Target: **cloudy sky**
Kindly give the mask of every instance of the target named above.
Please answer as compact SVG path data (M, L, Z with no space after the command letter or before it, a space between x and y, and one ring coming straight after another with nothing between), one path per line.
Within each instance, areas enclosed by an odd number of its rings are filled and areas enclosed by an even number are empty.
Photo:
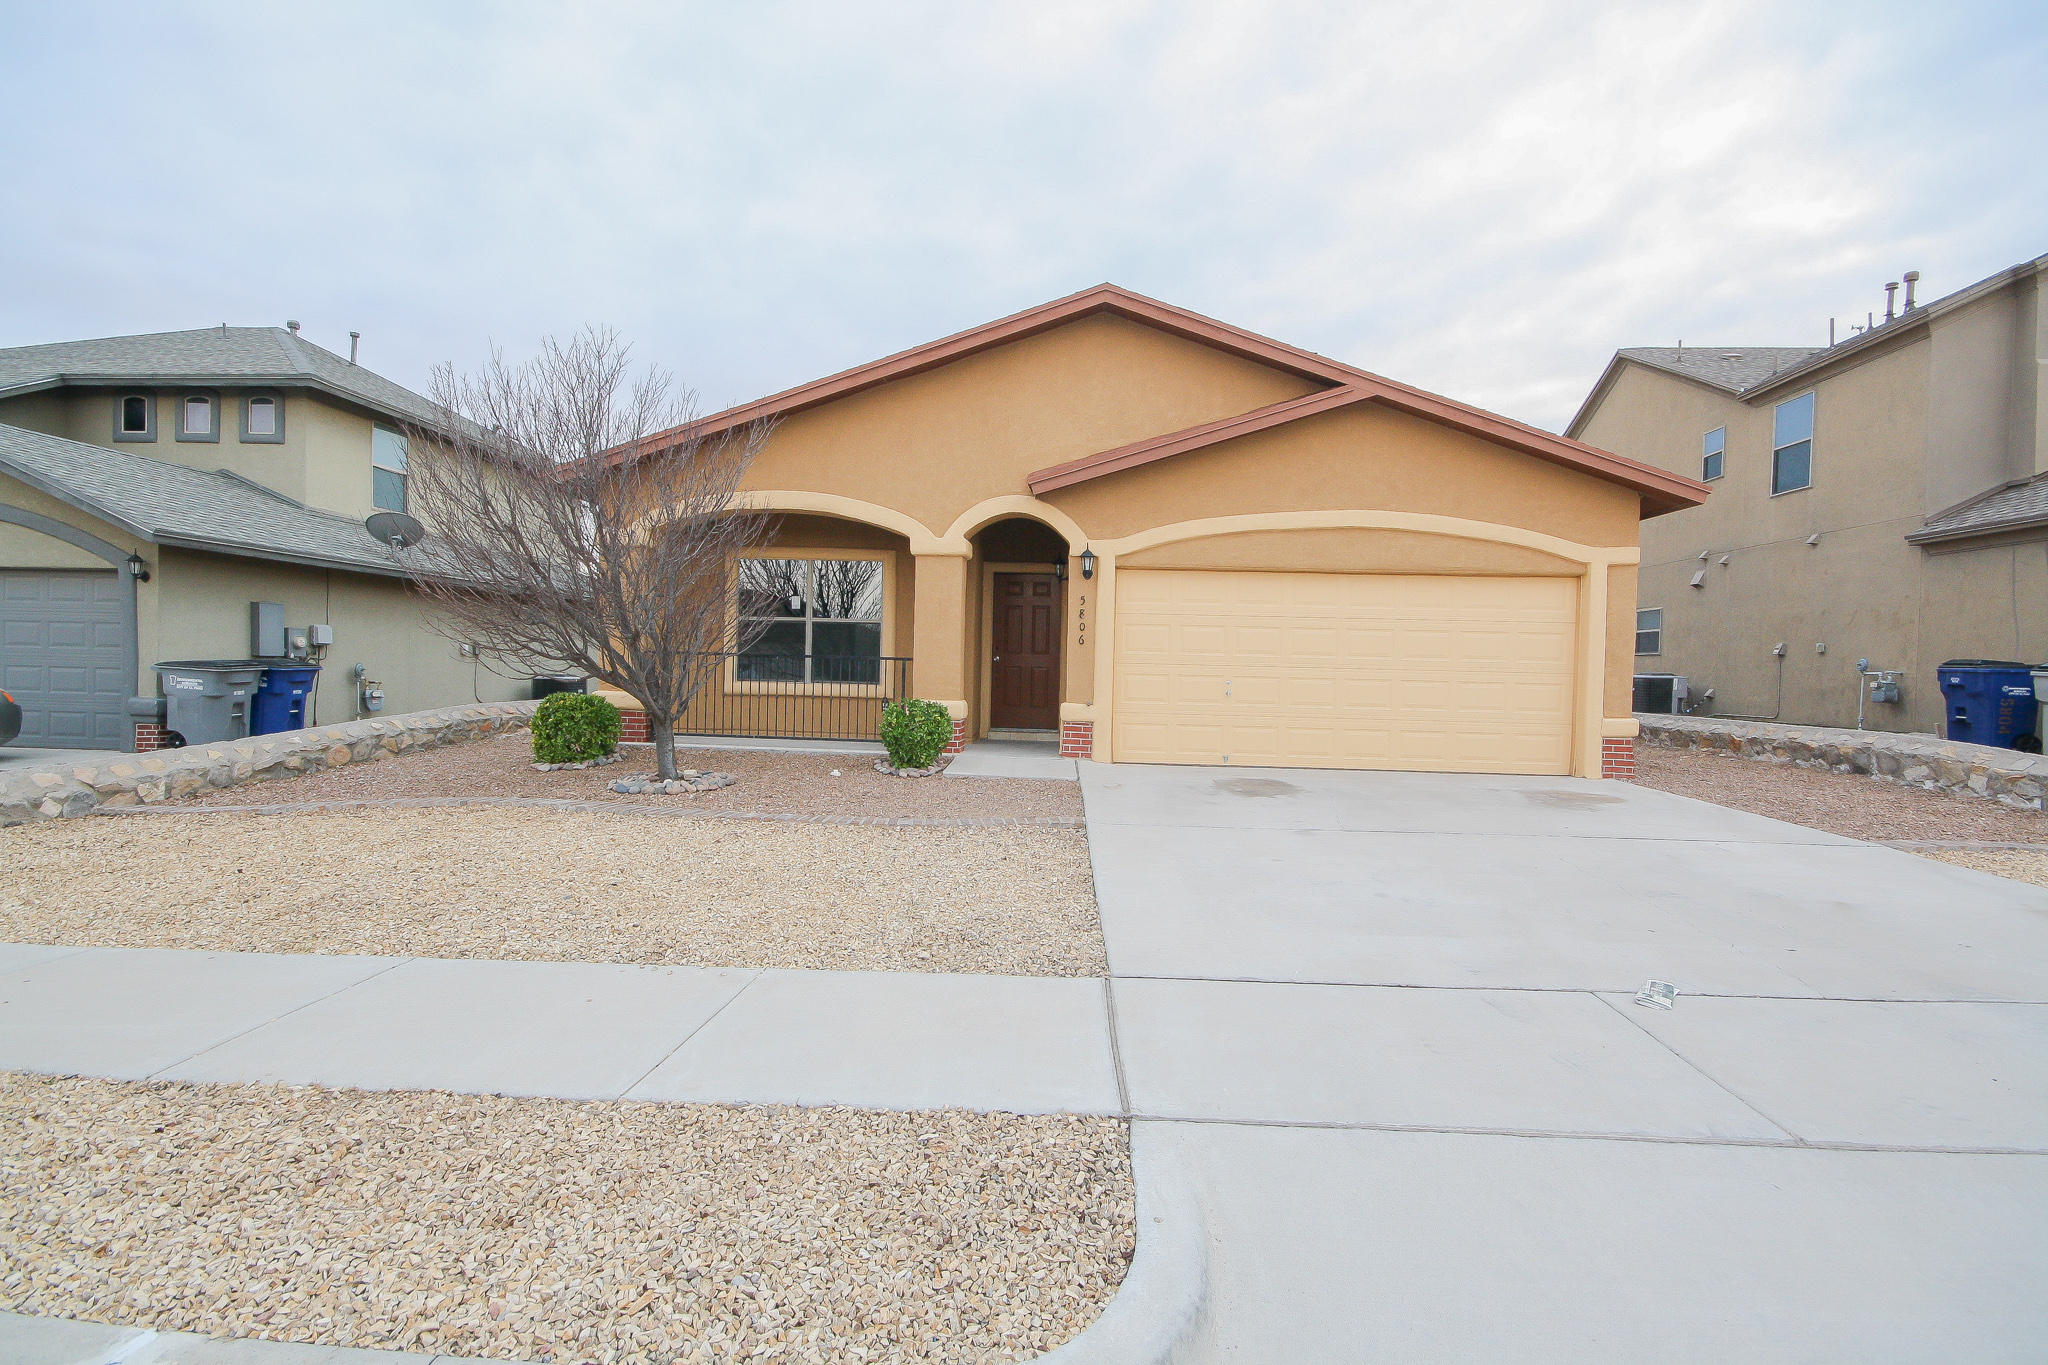
M493 341L520 355L542 335L603 321L698 390L707 409L777 390L1107 280L1543 426L1562 427L1617 345L1823 343L1830 317L1861 320L1905 268L1920 268L1930 298L2048 250L2048 10L2036 3L1410 3L1309 3L743 4L58 5L0 0L0 117L10 134L0 222L0 345L292 317L332 349L362 330L365 364L419 388L436 360L473 367Z

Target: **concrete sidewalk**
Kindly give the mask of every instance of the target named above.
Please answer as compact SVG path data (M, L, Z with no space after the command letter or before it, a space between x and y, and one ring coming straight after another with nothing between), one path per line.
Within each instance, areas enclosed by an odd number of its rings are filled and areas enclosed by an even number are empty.
M751 971L589 964L0 946L0 1068L133 1079L310 1084L363 1089L428 1089L587 1099L631 1098L1111 1114L1121 1112L1102 982L1092 979L847 972Z

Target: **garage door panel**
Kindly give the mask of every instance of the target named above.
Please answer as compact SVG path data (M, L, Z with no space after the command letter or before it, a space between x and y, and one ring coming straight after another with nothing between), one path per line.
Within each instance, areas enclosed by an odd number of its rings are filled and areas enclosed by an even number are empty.
M125 581L112 571L0 570L0 683L23 707L22 744L64 747L128 747L131 728L125 704L134 686Z
M1130 761L1552 773L1569 771L1576 656L1576 585L1574 580L1147 570L1128 570L1119 576L1115 668L1115 758Z

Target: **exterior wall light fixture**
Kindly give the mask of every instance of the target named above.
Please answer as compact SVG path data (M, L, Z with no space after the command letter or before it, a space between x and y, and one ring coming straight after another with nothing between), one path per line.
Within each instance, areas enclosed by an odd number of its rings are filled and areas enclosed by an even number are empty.
M133 579L138 582L148 582L151 578L151 574L145 561L137 554L131 553L126 562L126 568Z
M1080 557L1083 579L1093 579L1097 558L1092 549L1084 549Z

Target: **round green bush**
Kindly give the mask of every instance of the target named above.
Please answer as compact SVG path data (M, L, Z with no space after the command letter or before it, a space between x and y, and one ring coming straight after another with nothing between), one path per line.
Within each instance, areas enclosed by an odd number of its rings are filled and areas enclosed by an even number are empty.
M582 762L608 755L616 750L622 728L621 713L614 704L602 697L577 693L556 693L545 698L539 705L531 722L532 744L535 761L551 764Z
M890 701L884 708L879 725L879 738L886 748L891 765L903 769L919 769L931 766L940 757L953 735L953 723L949 712L942 704L928 700L909 698Z

